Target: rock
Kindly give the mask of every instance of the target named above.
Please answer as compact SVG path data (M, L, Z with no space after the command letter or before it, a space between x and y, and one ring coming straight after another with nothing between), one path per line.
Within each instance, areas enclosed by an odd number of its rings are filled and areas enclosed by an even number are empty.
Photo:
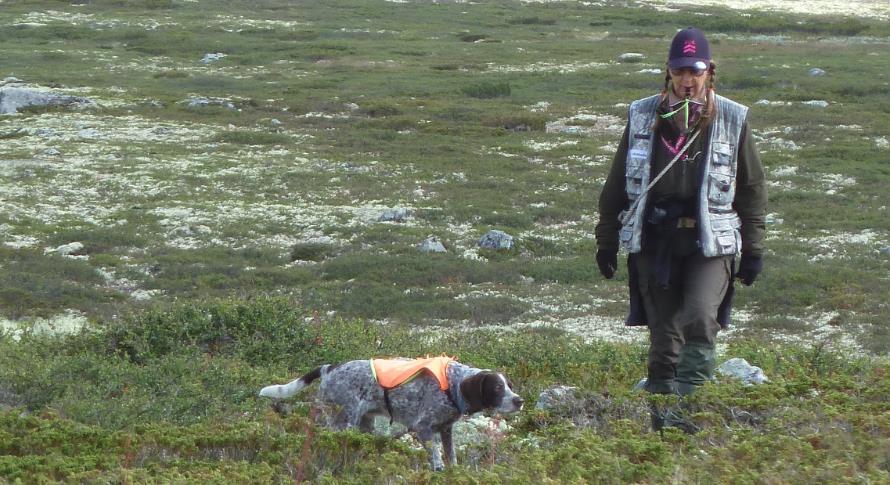
M130 297L132 300L141 302L151 300L155 294L160 293L160 290L151 290L137 289L130 294Z
M406 222L410 215L409 210L405 208L396 208L394 209L388 209L381 214L378 218L378 222L395 222L399 223Z
M890 246L887 246L880 249L879 252L884 255L890 255Z
M618 62L625 63L637 63L641 62L646 58L644 54L638 53L624 53L617 57Z
M470 448L484 447L494 439L507 433L511 428L505 419L497 416L489 417L478 413L465 419L460 420L453 424L453 442L457 451L464 451ZM373 423L373 434L391 437L402 440L417 448L421 448L421 443L417 442L414 435L409 433L407 429L400 423L395 422L391 423L383 417L377 417ZM284 401L277 401L277 403L284 403ZM473 461L472 456L469 461Z
M497 416L489 417L478 413L468 418L460 420L453 426L453 442L457 451L476 451L481 454L487 454L493 442L505 436L511 429L505 418ZM475 461L472 455L467 458L471 462Z
M83 243L77 242L74 242L59 246L55 248L45 248L44 254L56 253L57 254L64 257L68 257L73 256L82 251L84 247Z
M231 102L225 99L221 98L197 97L191 97L184 101L188 107L222 106L228 109L234 110L237 108Z
M784 220L783 218L779 218L776 213L771 213L766 215L765 221L767 225L779 225L783 224Z
M482 236L478 242L479 247L498 250L501 249L513 249L514 241L512 236L504 232L497 230L491 230Z
M758 100L755 104L759 105L772 106L784 106L792 104L790 102L782 101L772 101L765 99L760 99L762 100Z
M580 388L572 386L557 385L544 390L539 394L536 406L536 409L543 410L551 410L575 405L577 402L576 391Z
M82 107L95 106L95 103L87 98L58 94L50 90L14 82L0 87L0 114L15 114L22 108L36 106L66 106Z
M620 135L623 131L625 123L622 119L614 115L593 113L577 113L579 114L545 123L545 133L556 133L577 134L591 136L603 134L616 134Z
M647 69L643 69L637 72L641 74L662 74L662 70L660 69L654 68L651 68Z
M768 383L768 379L760 367L752 366L744 359L740 358L732 358L720 365L716 370L719 374L740 380L746 385Z
M541 101L528 108L532 112L545 112L550 108L551 104L550 102L546 101Z
M0 383L0 410L3 410L15 407L23 406L25 402L24 398L20 395L16 393L10 388L5 385L7 384Z
M818 68L811 68L808 73L811 76L817 77L818 76L824 76L826 73L826 71L822 69Z
M829 102L822 100L811 100L809 101L803 101L802 104L814 107L821 108L825 108L829 106Z
M436 236L430 236L421 243L418 247L421 252L429 253L430 252L443 253L447 251L443 244L439 240Z
M208 53L201 59L201 63L208 64L212 62L218 61L226 57L226 54L222 53Z
M270 124L274 126L279 126L283 123L279 120L274 118L270 120Z

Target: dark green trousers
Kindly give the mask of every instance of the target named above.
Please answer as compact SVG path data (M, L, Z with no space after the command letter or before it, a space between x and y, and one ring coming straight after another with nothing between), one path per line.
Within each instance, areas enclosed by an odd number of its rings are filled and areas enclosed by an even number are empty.
M656 282L654 254L645 250L638 257L639 283L644 307L647 315L650 340L647 391L655 393L673 393L688 394L713 377L715 362L715 341L720 328L716 318L718 310L730 283L732 256L705 258L690 239L686 231L679 231L678 238L672 252L669 284L666 288Z

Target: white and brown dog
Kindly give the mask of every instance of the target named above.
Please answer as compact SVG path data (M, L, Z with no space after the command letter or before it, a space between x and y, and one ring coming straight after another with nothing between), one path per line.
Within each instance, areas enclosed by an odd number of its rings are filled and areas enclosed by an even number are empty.
M324 365L285 385L269 385L260 391L260 396L282 399L290 397L317 379L322 379L317 399L338 409L330 424L336 429L355 427L367 432L372 432L374 417L384 416L402 424L417 436L429 453L431 467L436 471L444 468L441 452L435 441L435 433L439 433L447 464L453 464L455 455L452 437L452 426L462 416L489 409L504 414L521 411L523 399L514 393L507 378L501 373L469 367L449 358L442 357L431 359L357 360L335 365ZM396 369L406 378L402 383L380 374L404 365L415 365L416 372Z

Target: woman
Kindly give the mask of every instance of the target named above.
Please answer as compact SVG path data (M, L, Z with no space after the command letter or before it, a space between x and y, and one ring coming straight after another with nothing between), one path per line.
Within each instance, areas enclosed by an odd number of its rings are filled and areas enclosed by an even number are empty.
M652 393L687 395L712 378L715 365L715 342L718 331L728 323L734 276L750 286L762 269L766 190L762 165L747 122L747 108L715 93L716 70L706 38L700 30L690 27L675 34L669 52L665 85L663 92L631 103L628 122L599 201L600 220L596 228L598 249L596 257L600 272L609 280L616 271L619 246L627 249L631 308L627 325L648 325L650 337L646 390ZM663 414L652 416L655 427L675 424ZM735 256L740 252L741 260L735 272Z

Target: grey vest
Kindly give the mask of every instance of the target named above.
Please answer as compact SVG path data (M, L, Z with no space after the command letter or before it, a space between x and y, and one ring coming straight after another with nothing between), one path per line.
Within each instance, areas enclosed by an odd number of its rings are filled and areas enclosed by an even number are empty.
M709 146L705 151L702 183L699 192L699 212L698 216L699 240L703 254L707 257L737 254L741 248L740 219L732 206L735 194L738 148L742 128L745 121L748 108L716 94L717 115L710 126ZM643 193L650 182L651 170L651 158L656 136L652 129L657 116L656 111L661 95L657 95L632 102L629 110L628 150L626 159L625 190L632 206L639 199L636 210L626 218L624 211L620 218L623 222L620 232L621 246L631 253L640 252L648 193Z

